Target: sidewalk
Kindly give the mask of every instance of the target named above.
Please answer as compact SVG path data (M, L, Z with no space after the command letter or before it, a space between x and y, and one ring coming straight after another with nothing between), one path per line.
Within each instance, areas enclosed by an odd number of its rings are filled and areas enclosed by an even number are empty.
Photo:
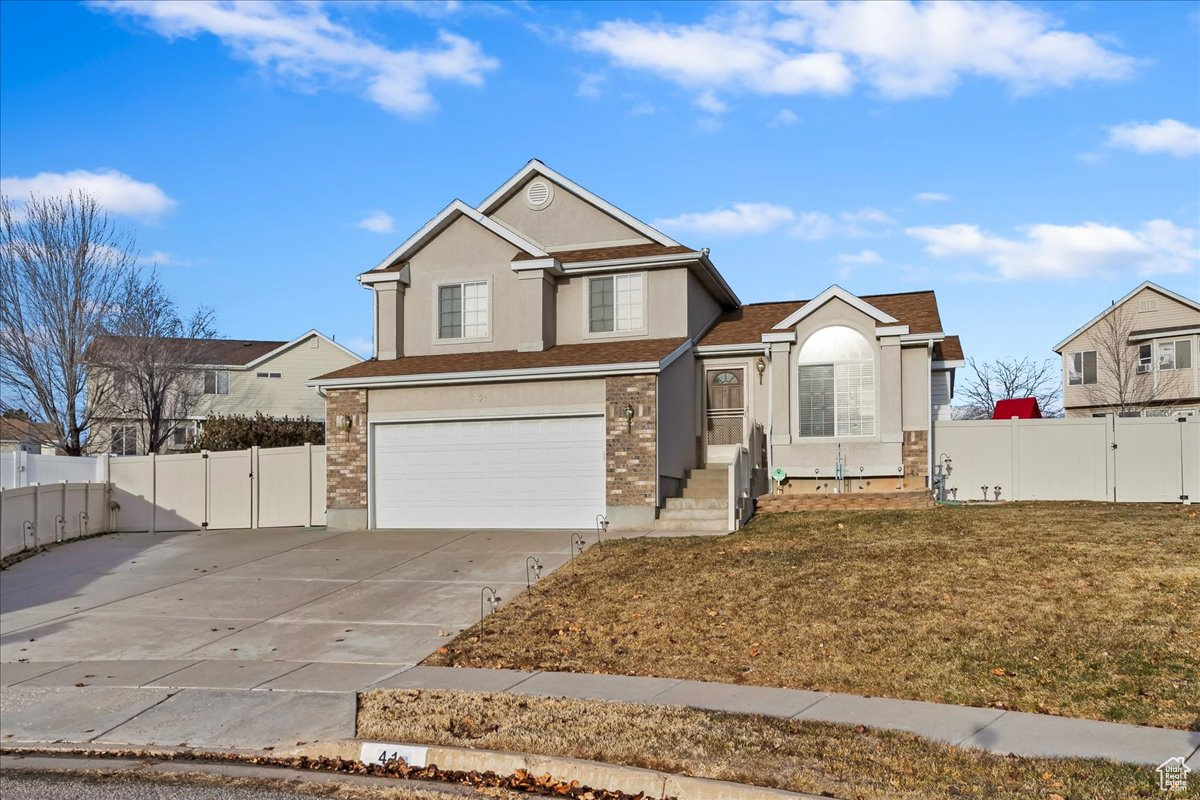
M65 662L0 664L0 740L4 743L59 742L236 748L245 749L282 748L355 737L356 692L376 688L446 689L566 697L678 706L900 730L959 746L1022 756L1106 758L1121 762L1156 765L1176 755L1185 757L1190 768L1200 770L1200 733L998 710L832 693L627 676L370 664L210 661Z

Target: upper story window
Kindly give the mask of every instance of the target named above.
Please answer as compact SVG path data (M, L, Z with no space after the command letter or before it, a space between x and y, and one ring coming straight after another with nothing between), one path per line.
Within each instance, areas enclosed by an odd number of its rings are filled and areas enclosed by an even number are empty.
M1152 353L1153 349L1151 344L1146 344L1138 346L1138 356L1135 370L1136 374L1147 374L1151 372L1152 368Z
M844 326L831 326L818 331L808 338L799 353L798 397L799 401L799 433L801 437L868 436L874 434L875 407L874 352L867 340L855 330Z
M644 327L644 275L639 273L610 276L590 277L587 283L588 313L588 329L589 333L630 332L641 331Z
M1096 351L1081 351L1068 354L1068 385L1089 385L1097 383L1097 370Z
M281 373L277 372L257 372L256 375L257 378L268 379L277 379L281 378Z
M485 280L451 284L443 284L438 287L438 323L437 336L439 340L484 338L488 336L489 314L489 297L488 284Z
M1182 370L1191 368L1191 340L1184 340L1158 342L1158 370Z
M203 394L214 395L227 395L229 391L228 379L229 375L227 371L223 370L205 370L203 380L204 384L203 389Z
M110 432L111 440L111 453L115 455L137 455L137 427L132 425L121 425L112 427Z

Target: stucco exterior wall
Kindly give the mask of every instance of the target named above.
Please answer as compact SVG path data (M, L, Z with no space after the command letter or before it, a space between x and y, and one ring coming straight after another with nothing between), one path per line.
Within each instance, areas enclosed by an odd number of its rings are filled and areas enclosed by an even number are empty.
M530 181L526 181L509 200L492 213L492 217L546 248L565 248L589 246L601 243L632 244L646 243L650 241L631 228L584 201L548 179L537 176L529 180L543 180L553 185L554 197L549 206L536 210L528 207L525 201L525 188Z
M676 496L687 470L696 468L701 444L698 427L700 403L696 382L697 367L695 359L689 351L678 358L658 375L658 461L659 489L658 504L662 503L664 496Z
M605 404L605 379L560 380L380 389L370 390L369 421L373 423L402 420L502 416L533 416L548 414L602 412Z
M904 431L928 430L930 422L932 407L930 393L931 367L929 350L923 345L915 347L907 347L902 349L902 425Z
M723 310L720 304L694 274L689 271L686 273L687 289L687 336L699 338L710 327L718 315Z
M688 336L688 293L687 288L688 270L684 268L644 270L643 286L645 295L645 330L641 333L592 335L587 332L586 291L586 278L595 276L576 275L561 277L557 283L558 308L557 319L557 344L566 344L623 339L645 338L650 339L683 337Z

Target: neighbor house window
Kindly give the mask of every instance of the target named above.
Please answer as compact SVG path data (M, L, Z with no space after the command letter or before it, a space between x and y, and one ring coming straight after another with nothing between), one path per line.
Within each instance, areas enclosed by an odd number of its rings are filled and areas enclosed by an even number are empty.
M204 370L204 394L215 395L227 395L229 390L228 387L228 372L223 370Z
M438 287L438 339L484 338L488 335L489 314L488 299L488 285L486 281L442 285Z
M1176 341L1158 343L1158 370L1191 369L1191 340L1178 340Z
M1089 385L1097 383L1097 368L1096 351L1083 351L1068 354L1069 385Z
M1135 371L1138 374L1146 374L1150 372L1152 368L1152 344L1139 345L1138 352L1138 358Z
M844 326L831 326L818 331L808 338L800 352L798 370L799 432L801 437L873 436L875 413L874 353L866 339L856 331Z
M256 377L263 379L277 379L281 378L281 373L277 372L257 372Z
M111 427L111 454L126 456L137 454L137 428L131 424Z
M193 428L191 423L180 423L175 426L172 435L172 446L176 448L184 448L189 446L194 436Z
M644 327L643 274L638 273L590 278L588 282L588 330L592 333L641 331Z

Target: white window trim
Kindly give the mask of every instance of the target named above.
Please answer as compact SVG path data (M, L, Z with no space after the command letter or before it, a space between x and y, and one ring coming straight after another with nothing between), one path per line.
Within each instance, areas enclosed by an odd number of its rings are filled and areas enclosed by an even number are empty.
M613 272L584 276L583 280L582 303L582 339L613 339L647 337L649 332L649 280L647 271L624 272ZM616 330L609 332L591 332L590 327L590 284L592 280L613 277L636 275L640 277L642 288L642 325L639 329L627 330Z
M1098 385L1099 381L1099 362L1097 354L1096 373L1096 380L1090 383L1086 382L1085 377L1085 366L1082 357L1083 354L1090 352L1097 353L1095 350L1079 350L1067 352L1064 361L1065 375L1065 381L1067 386L1089 386ZM1080 366L1080 383L1071 383L1071 374L1072 362L1075 355L1081 355Z
M227 396L230 394L230 370L219 368L207 368L203 371L202 378L201 395L210 397ZM206 391L206 379L209 372L214 373L214 391L210 392ZM222 373L225 375L225 392L219 391Z
M431 339L433 346L439 346L475 343L485 343L493 341L495 307L491 277L476 277L439 281L435 283L432 295L432 307L433 305ZM483 336L473 337L440 338L440 288L448 286L460 286L473 283L484 283L487 288L487 334Z
M809 337L825 327L837 326L850 328L863 337L872 354L870 361L862 360L833 361L826 359L806 359L799 356L804 343L794 350L796 354L791 371L790 384L792 401L789 412L792 420L793 444L806 443L833 443L841 441L879 441L881 437L880 419L882 394L880 368L881 357L878 340L866 334L856 325L846 320L833 320L810 333ZM868 363L872 364L873 407L872 432L868 434L836 435L838 415L836 400L836 365L840 363ZM800 368L804 366L819 366L832 364L835 368L835 390L834 422L835 436L803 436L800 432L801 423L799 377Z

